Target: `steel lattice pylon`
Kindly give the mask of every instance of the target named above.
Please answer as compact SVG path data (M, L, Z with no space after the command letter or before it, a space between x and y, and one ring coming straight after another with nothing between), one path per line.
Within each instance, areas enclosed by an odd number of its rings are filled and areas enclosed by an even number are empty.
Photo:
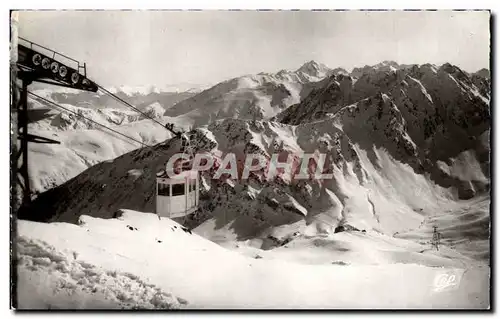
M437 226L433 226L433 236L431 242L432 247L439 251L439 247L440 243L441 235L438 231L438 227Z

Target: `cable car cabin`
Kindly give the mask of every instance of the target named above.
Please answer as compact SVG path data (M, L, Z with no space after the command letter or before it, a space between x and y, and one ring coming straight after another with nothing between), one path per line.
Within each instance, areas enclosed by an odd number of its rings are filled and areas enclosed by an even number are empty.
M156 212L158 216L172 218L176 218L186 216L195 212L198 208L199 196L199 185L198 172L194 170L184 171L174 177L170 177L165 174L164 171L156 179Z

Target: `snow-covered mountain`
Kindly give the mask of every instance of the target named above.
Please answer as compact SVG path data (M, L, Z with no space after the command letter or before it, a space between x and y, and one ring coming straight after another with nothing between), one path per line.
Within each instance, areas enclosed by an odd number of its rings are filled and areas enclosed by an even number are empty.
M60 105L72 112L65 111L61 109L51 108L45 113L44 118L29 124L28 128L30 133L57 140L61 144L43 144L29 143L30 178L33 192L39 193L56 186L72 178L91 166L103 161L109 160L142 146L139 142L148 145L152 145L171 137L170 132L135 111L124 109L82 107L60 103ZM164 108L156 102L142 109L150 117L162 119ZM47 106L38 99L30 99L31 109L47 108ZM107 129L103 125L136 140L135 141Z
M416 153L420 151L394 116L401 116L388 104L384 105L380 126L388 126L384 132L362 131L371 125L355 124L375 115L384 96L377 96L335 118L293 126L275 122L226 119L197 130L199 146L202 150L218 150L224 153L259 153L267 155L276 151L293 154L318 151L327 153L327 172L334 174L334 178L323 182L278 180L269 182L256 175L247 182L212 180L210 173L204 174L206 188L203 193L203 213L190 223L194 226L211 229L206 232L215 236L222 227L237 240L266 236L281 226L304 223L303 227L313 224L327 233L332 232L339 226L348 224L358 229L389 234L411 230L419 225L428 217L438 215L460 197L470 197L476 193L485 194L489 184L488 176L474 152L467 150L446 161L427 164L420 163ZM46 207L43 211L35 209L30 217L35 219L76 222L80 214L109 218L117 210L124 207L142 211L154 211L155 173L162 168L169 157L179 150L180 140L174 139L150 149L137 150L110 161L93 166L83 174L58 187L40 195L34 204ZM441 168L441 178L433 180L432 169ZM64 196L69 191L72 197Z
M119 87L109 87L107 90L130 103L140 109L148 106L154 103L158 103L165 109L183 100L195 95L200 92L203 88L189 88L182 92L179 88L170 87L163 89L156 86L138 87L121 86ZM101 91L96 92L96 93L56 87L45 87L34 90L36 94L60 104L67 104L80 107L85 107L95 109L101 108L128 109L108 95Z
M147 145L152 145L171 137L170 132L145 117L141 114L120 104L112 98L100 91L95 93L57 87L35 89L34 93L46 99L53 101L71 111L69 112L47 104L39 99L30 95L29 104L30 109L48 109L44 118L29 124L30 133L58 140L61 144L29 144L30 177L32 188L36 194L56 186L77 175L91 166L103 161L112 159L143 145L112 132L104 128L100 124L114 129ZM178 93L174 92L162 91L155 87L141 88L122 87L118 88L109 88L112 92L140 109L146 114L161 123L165 123L170 120L163 116L165 109L185 98L195 95L197 90ZM178 128L183 128L184 124L177 120Z
M474 84L479 90L480 94L490 99L491 97L491 81L490 74L489 70L485 69L481 69L471 75L471 79Z
M490 80L490 71L488 69L484 68L483 69L476 71L478 72L473 73L473 75L481 77L485 79Z
M374 65L366 65L363 67L354 67L350 74L354 78L359 78L367 74L371 74L379 72L393 72L398 70L407 69L413 65L401 65L393 61L384 61Z
M352 83L351 77L343 74L333 75L321 82L323 86L313 90L302 102L293 106L277 117L284 123L238 119L217 120L205 128L215 137L214 145L222 152L230 152L237 144L245 153L257 152L268 155L273 147L265 141L283 140L284 146L295 152L304 152L318 150L328 151L331 157L331 170L339 169L345 177L348 171L353 172L360 187L364 189L364 182L376 175L383 157L402 164L417 176L424 176L428 182L447 189L447 193L454 198L469 198L477 193L482 193L489 189L489 134L490 120L488 99L481 95L468 76L455 66L445 64L439 68L429 65L416 66L388 71L368 72ZM144 211L152 208L153 174L166 161L151 150L148 154L154 156L153 163L149 163L140 155L143 163L135 164L134 157L145 151L138 150L119 158L115 166L126 169L121 175L134 168L147 169L144 192L151 195L138 199L130 198L135 204L131 208ZM79 207L86 200L78 200L74 205L57 205L53 214L62 218L71 210L100 215L99 207L91 207L88 212ZM219 85L207 91L212 91L219 86L225 87L250 79L242 77ZM118 197L122 192L114 192L115 181L104 182ZM369 163L362 163L360 155L365 151ZM125 204L119 200L104 196L119 206ZM256 79L268 79L276 76L262 75ZM86 182L77 178L71 182L79 184ZM345 162L355 166L350 169L341 162ZM89 172L85 176L104 175ZM162 152L163 145L154 147ZM90 170L100 169L98 164ZM254 84L261 88L261 81ZM228 134L235 135L228 139ZM167 145L175 142L170 140Z
M147 95L154 93L158 94L165 93L192 93L196 94L210 87L210 85L198 85L182 84L177 85L169 85L160 87L155 85L149 86L122 86L108 87L107 90L115 94L124 94L128 96L132 96Z
M304 79L304 82L316 82L330 75L334 72L347 72L343 69L339 68L335 70L332 70L325 65L312 60L305 63L295 71L296 74Z
M156 259L132 245L122 245L126 234L140 234L141 243L168 242L169 252L182 253L176 262L168 263L172 279L184 267L194 267L192 256L198 251L213 252L206 242L187 247L185 251L176 247L177 227L188 226L196 240L201 236L244 255L234 263L231 253L216 247L217 261L223 260L235 265L220 274L238 269L238 277L249 273L237 267L248 264L261 275L268 269L277 269L272 278L285 269L300 275L301 283L315 281L306 303L320 308L327 304L345 306L346 302L316 296L340 293L332 288L337 269L357 269L358 276L369 265L383 268L370 268L371 285L387 284L394 304L402 307L429 304L440 306L453 302L458 307L486 307L489 275L490 199L490 80L483 73L469 74L450 64L436 66L429 64L400 66L390 61L348 73L343 70L329 71L314 63L309 63L295 71L242 77L221 83L168 109L165 114L172 123L202 124L193 130L196 151L213 154L217 166L222 162L220 154L234 153L240 161L245 154L258 153L268 158L277 153L297 159L304 153L326 153L324 173L334 175L331 179L297 179L282 177L267 180L265 170L252 172L249 179L228 178L227 174L216 180L213 170L202 172L199 213L174 221L152 215L155 209L155 177L172 155L180 151L181 139L173 137L151 147L135 149L116 158L98 163L66 182L39 195L30 208L19 213L21 219L57 222L51 226L23 221L22 236L51 243L59 250L68 249L69 243L50 237L49 227L71 228L85 243L80 250L95 251L89 233L98 233L121 245L120 255L134 261L119 270L147 277L139 261ZM177 306L176 295L197 307L222 306L223 295L232 295L230 307L242 307L244 290L228 288L227 293L213 294L213 298L197 294L198 289L187 289L187 281L168 283L157 278L161 284L163 299ZM447 271L459 269L469 274L467 293L459 290L431 302L421 282L430 287L437 268ZM400 280L393 274L402 272L416 280L411 284L420 296L400 295ZM260 299L252 296L252 305L298 306L290 298ZM92 259L109 267L119 267L114 254L108 251L116 246L106 243L104 248L98 246L104 261ZM442 234L440 251L433 251L430 245L435 225ZM367 284L365 279L348 276L342 287ZM157 117L161 109L154 103L146 110ZM258 292L287 293L282 289L266 287ZM421 271L414 277L409 275L413 266ZM380 269L392 269L393 275L381 274ZM148 297L139 301L149 306L152 302ZM34 256L26 253L27 267ZM323 279L305 274L318 272ZM126 125L138 125L146 122L139 120ZM212 265L210 259L202 259L203 264ZM364 305L372 305L368 300L361 298ZM75 260L71 269L80 269ZM299 289L294 281L290 289ZM273 281L271 287L282 285ZM475 296L472 303L467 294Z
M204 91L204 87L181 85L176 88L170 87L160 88L156 86L134 87L124 86L107 88L108 90L141 110L161 123L174 123L179 128L208 123L224 117L265 118L273 116L288 105L299 102L319 81L329 74L345 72L342 68L332 71L322 64L310 60L294 72L283 70L275 74L261 74L234 79L217 85ZM98 162L108 160L138 147L137 143L124 142L122 137L105 138L96 140L96 136L106 136L99 125L63 110L51 109L48 118L30 124L29 131L44 136L57 136L62 141L62 145L30 145L31 163L43 163L32 167L31 181L36 193L42 192L63 182ZM87 118L107 126L116 127L121 126L119 131L126 135L138 137L139 141L146 143L157 142L170 136L166 130L155 124L135 123L145 120L143 116L132 110L128 109L109 96L100 91L95 93L56 87L37 88L34 93L59 104ZM86 144L85 148L91 150L90 154L75 151L71 146L75 144ZM48 108L45 104L35 99L30 99L30 108ZM104 155L95 157L96 152ZM150 131L143 132L144 128Z
M369 143L379 144L382 139L373 137L382 134L398 142L396 155L403 150L402 156L412 158L412 166L417 172L425 165L433 179L441 180L443 174L448 175L455 162L454 157L461 156L477 160L477 164L467 167L471 164L466 159L462 171L467 171L479 165L488 177L489 171L489 131L490 125L489 94L482 95L472 78L455 66L445 64L439 68L432 65L414 66L397 70L372 72L366 73L353 83L352 78L343 76L331 77L326 85L314 91L302 103L292 106L276 117L285 123L297 124L329 118L333 119L345 130L354 130L352 134L370 134ZM473 192L474 187L466 183L462 192ZM429 171L429 163L437 164ZM442 182L447 185L452 185L452 181Z
M269 119L289 106L298 103L311 89L315 84L331 74L346 72L342 69L331 70L324 65L310 60L295 71L282 70L276 73L261 73L254 75L247 75L229 80L218 84L190 98L183 100L167 110L164 115L174 118L180 118L184 121L190 121L194 127L214 122L216 119L227 118L252 119Z
M268 156L275 152L298 154L319 151L327 154L327 172L334 174L334 178L323 182L279 180L269 182L256 175L249 181L224 181L212 179L210 173L204 175L203 212L189 223L204 231L207 237L219 236L219 230L235 239L266 238L282 226L303 223L329 233L343 225L349 225L357 229L390 234L409 231L433 216L440 215L457 200L486 195L489 188L489 99L479 94L467 75L448 63L437 69L430 65L416 66L408 70L365 74L346 93L342 91L342 80L349 82L349 76L333 75L324 83L326 87L315 90L301 103L295 106L282 121L293 124L253 120L229 119L219 120L196 130L200 149L225 153L259 153ZM35 203L46 208L47 216L38 211L29 217L34 219L75 222L80 214L110 218L114 211L124 207L141 211L154 211L154 175L178 149L179 140L173 139L149 149L136 150L112 161L96 165L69 182L41 195ZM141 171L140 177L129 175L129 171ZM62 196L71 189L73 197ZM361 99L351 105L353 96ZM134 191L141 196L127 196ZM375 87L378 92L368 97Z

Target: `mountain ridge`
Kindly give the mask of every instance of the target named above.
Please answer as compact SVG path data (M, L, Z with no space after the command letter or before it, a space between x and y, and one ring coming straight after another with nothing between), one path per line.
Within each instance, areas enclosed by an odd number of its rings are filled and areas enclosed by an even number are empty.
M355 81L349 76L339 73L321 80L305 99L286 110L289 116L274 120L217 118L195 129L195 148L201 152L214 151L240 154L257 153L269 156L275 152L296 156L301 153L321 152L327 155L326 173L334 173L334 179L322 182L313 180L298 182L280 179L266 181L256 172L248 181L214 180L212 171L203 173L200 213L184 221L192 227L201 227L214 236L224 230L239 240L271 234L285 226L304 222L330 234L339 226L388 234L407 231L454 202L486 195L489 190L489 132L490 124L489 99L481 94L468 74L448 63L436 69L433 65L425 64L397 70L368 72ZM149 148L137 149L109 161L99 163L65 183L38 196L31 211L24 212L23 218L43 220L76 222L79 215L86 214L96 217L110 218L115 210L125 208L148 212L154 211L154 183L156 171L163 168L169 157L179 150L180 140L173 138ZM252 76L221 83L234 89L240 85L260 87L268 75Z

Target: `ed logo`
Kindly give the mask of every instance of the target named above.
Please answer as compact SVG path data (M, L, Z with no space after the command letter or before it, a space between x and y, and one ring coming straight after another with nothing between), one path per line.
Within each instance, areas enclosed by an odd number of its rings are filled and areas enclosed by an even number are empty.
M464 269L448 269L437 272L434 278L433 287L433 292L441 292L453 290L458 289L459 285L464 273Z

